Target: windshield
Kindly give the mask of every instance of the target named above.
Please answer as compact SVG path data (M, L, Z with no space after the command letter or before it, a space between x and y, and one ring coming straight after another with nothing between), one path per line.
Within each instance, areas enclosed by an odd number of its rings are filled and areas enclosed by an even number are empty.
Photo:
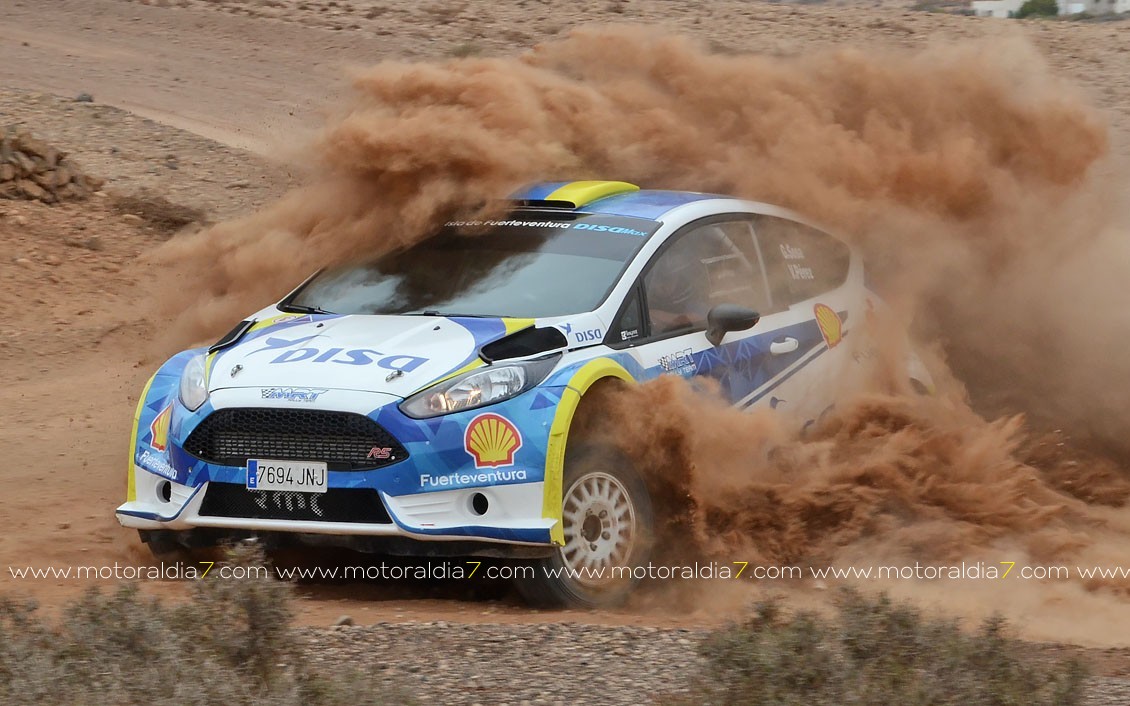
M627 264L660 223L642 219L567 213L519 212L505 220L449 223L435 236L402 251L391 253L366 264L344 266L319 273L280 308L343 314L420 314L452 316L543 318L588 312L598 307L616 283Z

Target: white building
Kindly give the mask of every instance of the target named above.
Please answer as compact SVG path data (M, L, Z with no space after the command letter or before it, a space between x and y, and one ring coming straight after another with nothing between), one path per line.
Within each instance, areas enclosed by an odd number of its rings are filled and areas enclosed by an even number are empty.
M1061 16L1068 16L1086 12L1093 15L1130 12L1130 0L1057 0L1058 11ZM973 0L972 9L977 16L1006 18L1014 16L1026 0Z
M980 17L993 17L1004 18L1013 17L1025 0L974 0L972 3L972 8L975 14Z
M1130 0L1073 0L1073 4L1078 4L1086 6L1082 11L1092 14L1123 13L1130 12Z

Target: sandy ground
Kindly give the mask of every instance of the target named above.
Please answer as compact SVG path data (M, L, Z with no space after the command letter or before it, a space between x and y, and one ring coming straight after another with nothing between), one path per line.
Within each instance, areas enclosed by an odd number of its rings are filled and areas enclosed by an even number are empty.
M1054 66L1089 90L1097 102L1116 113L1122 130L1130 111L1130 22L987 22L982 19L914 11L895 3L804 5L718 0L708 3L655 0L612 1L562 10L546 1L415 3L206 0L53 0L3 0L0 39L2 85L69 96L87 92L100 101L233 145L266 154L283 154L321 124L321 114L343 90L346 69L390 58L428 58L509 53L591 22L641 22L698 36L721 51L798 52L809 48L858 44L916 47L933 41L1021 35L1037 43Z
M343 93L346 67L393 57L441 57L512 52L581 23L610 20L655 22L699 36L721 51L748 50L789 53L841 43L911 46L971 37L1027 36L1042 50L1056 71L1080 85L1110 117L1123 158L1130 142L1130 21L1106 23L993 21L912 11L893 5L818 6L739 2L696 3L659 0L632 0L565 12L550 3L526 1L504 7L484 2L385 5L374 2L131 2L127 0L0 0L0 122L22 122L69 150L94 172L108 179L107 193L88 204L57 207L0 202L0 276L9 300L0 330L0 455L6 466L0 504L0 566L63 566L147 562L132 533L119 528L111 513L124 494L128 428L137 393L158 360L151 345L163 323L131 317L131 302L144 300L162 286L137 259L168 236L113 208L113 194L154 188L221 218L255 207L301 176L298 148L316 131L325 110ZM729 616L711 606L685 605L683 612L651 611L643 604L613 613L531 613L501 589L470 597L460 589L438 584L423 598L406 596L397 587L305 587L301 621L325 625L344 612L361 622L416 618L476 621L577 621L659 625L711 625ZM85 588L81 581L15 581L6 572L0 576L0 590L27 593L50 605ZM205 146L189 134L163 126L178 127L228 146ZM95 105L68 104L80 91L94 95ZM171 595L179 591L175 581L158 589Z

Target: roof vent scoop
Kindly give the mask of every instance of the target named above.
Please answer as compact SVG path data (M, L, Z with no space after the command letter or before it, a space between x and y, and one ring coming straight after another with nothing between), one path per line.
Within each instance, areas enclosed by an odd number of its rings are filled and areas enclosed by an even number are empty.
M537 184L522 190L512 195L511 200L520 202L523 206L531 206L570 209L577 209L595 201L612 196L639 191L639 187L630 183L618 181L574 181Z
M547 353L567 347L568 342L564 335L558 329L549 327L545 328L528 327L485 345L480 350L480 357L489 364L501 360L527 357L543 353Z

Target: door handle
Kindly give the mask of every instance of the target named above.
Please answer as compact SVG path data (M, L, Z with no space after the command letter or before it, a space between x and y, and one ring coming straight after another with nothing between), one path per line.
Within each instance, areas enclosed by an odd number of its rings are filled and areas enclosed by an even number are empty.
M793 352L797 350L799 346L798 340L791 337L775 341L770 344L770 353L773 355L781 355Z

